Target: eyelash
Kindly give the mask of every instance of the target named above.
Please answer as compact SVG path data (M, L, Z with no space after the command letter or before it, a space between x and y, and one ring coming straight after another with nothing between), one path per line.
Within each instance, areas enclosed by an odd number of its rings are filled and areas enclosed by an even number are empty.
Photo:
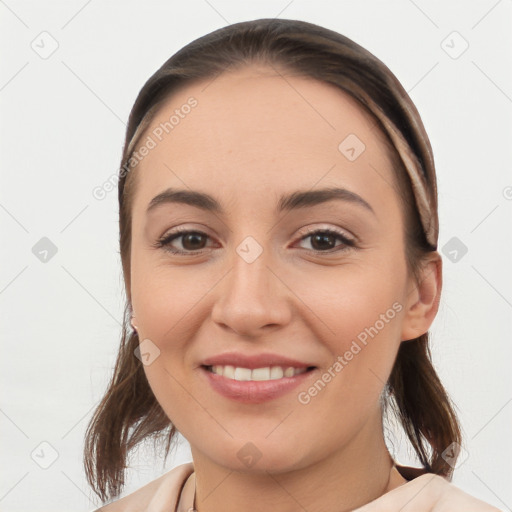
M206 250L187 251L169 248L170 243L176 239L184 236L188 234L197 234L207 236L207 234L197 230L193 230L185 228L177 228L174 232L165 235L157 240L152 246L156 248L161 248L173 254L186 255L190 255L191 256L203 254ZM341 249L335 247L335 248L324 251L312 249L305 249L316 254L331 254L336 252L347 251L356 247L355 241L347 237L342 233L333 229L326 228L322 229L316 229L307 231L305 235L298 240L302 241L318 233L332 235L342 242L345 247Z

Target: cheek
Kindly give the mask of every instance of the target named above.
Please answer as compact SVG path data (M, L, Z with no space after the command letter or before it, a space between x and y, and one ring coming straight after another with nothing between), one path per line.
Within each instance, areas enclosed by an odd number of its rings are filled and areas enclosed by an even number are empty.
M150 364L143 367L150 386L157 400L178 430L188 431L187 423L191 406L190 383L192 363L190 359L188 348L204 322L204 317L201 300L209 287L199 279L194 278L192 266L188 270L181 269L175 272L157 267L148 272L143 279L133 279L134 307L136 309L141 341L149 339L157 348L158 357ZM196 410L193 415L199 416L202 411Z
M354 411L364 404L370 405L377 399L390 374L400 342L401 325L404 307L400 301L402 296L400 292L403 285L400 276L381 266L369 267L350 266L330 275L325 274L309 281L310 285L297 291L297 295L307 297L307 305L313 314L310 326L315 330L315 337L330 351L330 358L321 375L326 383L325 391L321 382L318 386L327 402L342 403ZM315 394L315 389L310 393L305 389L307 395L305 401ZM393 275L394 279L388 279L388 275ZM317 413L322 414L321 406Z
M305 304L309 309L312 320L311 325L318 326L317 336L327 344L333 353L339 354L349 349L353 340L358 340L362 343L373 338L395 338L400 329L402 304L397 300L402 298L403 283L397 273L379 266L373 268L361 265L350 265L345 268L333 269L329 272L321 272L311 273L306 283L302 282L298 279L294 279L294 290L299 297L304 297ZM394 279L388 278L392 274Z
M331 354L330 360L325 367L320 368L318 379L309 387L298 390L297 399L304 417L315 418L315 423L325 425L324 434L332 441L343 443L355 432L360 430L369 418L379 417L380 395L390 375L400 342L400 328L403 308L399 301L393 301L393 293L377 297L371 294L350 294L348 285L332 296L331 308L323 301L317 303L316 312L334 332L325 335L326 329L322 329L323 337L319 339Z
M191 333L200 326L201 319L198 314L201 310L201 300L214 286L216 278L206 273L199 275L192 265L173 270L168 267L148 264L145 269L143 265L135 266L132 275L132 297L133 305L142 334L159 345L162 350L177 349L180 345L180 340L187 340L187 331ZM169 346L168 340L174 340Z

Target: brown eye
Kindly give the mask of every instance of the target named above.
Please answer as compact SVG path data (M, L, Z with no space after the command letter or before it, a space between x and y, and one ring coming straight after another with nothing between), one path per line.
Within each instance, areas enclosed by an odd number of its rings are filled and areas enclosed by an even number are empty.
M336 236L329 234L316 234L311 236L311 243L312 247L316 250L328 250L334 248L336 244Z
M204 248L204 242L206 241L206 237L202 233L196 232L191 232L186 234L180 235L182 239L182 246L185 248L183 249L192 251Z
M319 230L313 231L301 238L301 242L310 239L311 250L317 252L336 252L350 248L355 246L355 242L340 232L328 229L321 229ZM337 244L337 241L342 242Z
M172 233L164 237L157 241L156 246L162 248L172 253L181 254L196 254L202 252L201 250L205 248L209 237L205 233L198 231L180 231L178 232ZM172 243L176 240L181 240L181 247L175 247Z

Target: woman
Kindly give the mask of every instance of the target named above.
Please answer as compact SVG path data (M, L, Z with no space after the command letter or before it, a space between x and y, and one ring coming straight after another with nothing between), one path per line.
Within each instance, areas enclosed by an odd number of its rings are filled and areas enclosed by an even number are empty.
M100 509L108 512L139 510L163 511L196 509L201 512L240 510L309 511L387 510L498 510L455 488L450 482L462 440L456 413L433 367L428 346L428 330L437 313L442 283L442 260L437 250L438 226L436 178L431 148L419 115L403 87L385 65L367 51L340 34L304 21L264 19L227 26L190 43L167 61L142 87L129 119L119 178L120 246L127 297L125 327L113 379L87 430L84 462L90 484L104 502L118 497L124 483L124 468L129 451L147 437L166 437L166 454L178 430L189 441L193 459L133 493ZM383 419L390 408L396 412L423 468L402 467L394 462L384 442Z

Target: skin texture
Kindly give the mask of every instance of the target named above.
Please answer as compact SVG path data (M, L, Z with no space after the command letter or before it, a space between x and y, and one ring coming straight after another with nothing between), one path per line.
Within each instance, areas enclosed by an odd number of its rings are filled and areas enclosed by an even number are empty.
M406 483L393 467L382 433L380 397L401 343L427 332L437 312L441 287L441 260L438 253L432 253L417 284L406 268L402 212L386 143L371 118L353 99L333 86L302 77L287 75L284 79L272 69L253 65L183 89L165 102L141 140L192 96L199 102L144 158L135 171L137 183L133 206L130 293L140 340L149 339L161 352L145 369L152 391L170 419L191 445L197 484L196 506L201 512L271 510L286 512L303 507L309 511L355 509ZM291 357L317 367L300 388L263 404L242 404L223 397L210 387L200 367L204 358L231 351L253 354L269 352ZM374 213L355 203L336 200L290 212L275 213L278 198L283 194L335 186L347 189L369 202ZM349 349L356 337L395 305L401 308L307 405L298 401L297 394L309 388ZM150 200L169 187L201 191L216 197L226 214L214 214L186 204L164 204L145 214ZM179 226L207 235L194 243L181 236L171 242L173 248L192 252L198 246L199 255L176 255L153 244ZM336 252L314 242L304 229L319 231L334 228L356 243L352 248L333 236ZM352 162L337 147L349 134L355 134L367 148ZM235 249L250 235L264 251L249 265ZM250 469L238 457L239 450L249 442L262 456Z

